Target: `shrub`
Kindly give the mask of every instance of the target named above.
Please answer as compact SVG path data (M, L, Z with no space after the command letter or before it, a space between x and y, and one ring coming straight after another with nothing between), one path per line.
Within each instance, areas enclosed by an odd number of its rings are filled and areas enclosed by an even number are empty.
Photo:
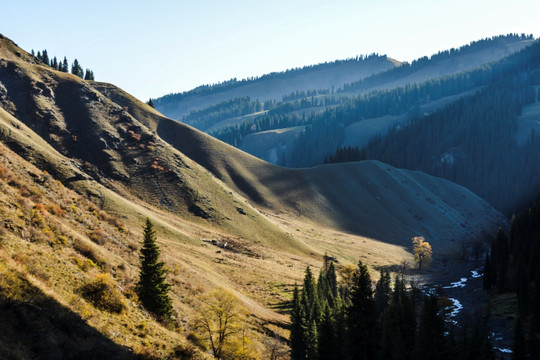
M113 313L121 313L126 307L121 295L110 275L101 273L97 275L90 281L80 288L81 295L88 301L93 304L96 308Z
M74 241L73 246L75 250L83 256L91 260L95 263L98 264L100 261L99 257L91 246L85 243L79 239L74 239Z
M106 237L104 231L100 228L98 228L94 230L89 234L89 238L94 242L100 245L102 245L105 243L105 239Z

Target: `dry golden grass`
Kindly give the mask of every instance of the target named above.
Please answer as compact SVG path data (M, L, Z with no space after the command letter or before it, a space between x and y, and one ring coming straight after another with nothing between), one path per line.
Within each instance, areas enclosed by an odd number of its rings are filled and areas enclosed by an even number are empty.
M271 331L279 336L260 339L259 343L274 347L276 338L287 335L283 325L289 321L282 305L290 299L293 285L301 281L306 266L320 268L325 253L339 259L339 265L354 264L360 259L374 268L395 265L410 258L410 237L426 234L436 253L452 247L451 239L476 231L488 231L499 224L498 214L469 192L455 185L417 173L392 169L381 163L371 162L297 170L278 168L239 151L189 127L163 117L156 111L112 85L83 81L72 75L60 73L44 66L36 66L17 56L5 56L11 45L0 40L0 67L7 73L7 64L16 69L16 75L0 78L9 95L2 99L0 110L0 209L0 254L6 268L72 313L78 314L85 323L113 342L149 356L163 357L181 350L204 356L191 348L184 336L192 331L197 297L219 287L231 291L251 314L250 327ZM138 251L142 238L142 225L148 216L154 223L163 259L167 266L172 298L177 320L168 328L158 323L138 305L133 290L138 277ZM84 298L79 290L102 274L108 274L108 285L122 292L115 297L126 306L119 312L103 311Z

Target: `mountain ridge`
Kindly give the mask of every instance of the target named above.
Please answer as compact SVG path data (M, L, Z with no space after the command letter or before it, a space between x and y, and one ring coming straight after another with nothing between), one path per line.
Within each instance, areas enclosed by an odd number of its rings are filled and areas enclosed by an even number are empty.
M51 295L113 342L142 352L151 351L163 358L176 350L173 339L181 344L182 351L190 348L185 337L193 328L198 297L219 286L233 293L250 312L250 327L286 338L287 317L279 308L290 299L293 284L301 279L306 266L320 266L327 252L342 264L355 264L359 258L374 268L396 265L410 258L410 237L420 234L429 235L437 258L452 254L464 243L471 246L473 241L487 242L497 227L506 225L506 219L487 203L462 187L418 172L400 170L376 161L322 166L311 169L290 170L264 162L191 127L168 118L113 85L89 81L25 60L32 58L21 49L15 48L23 57L0 55L0 149L6 164L11 162L17 174L0 179L1 186L9 190L10 198L0 200L0 208L17 226L4 226L0 248L7 258L23 263L26 256L33 272L11 266L11 260L0 261L0 265L28 279L43 272L51 280L35 282L39 289ZM163 258L169 269L168 280L172 283L173 305L179 315L178 328L188 329L182 334L163 327L142 311L130 294L138 273L138 249L142 232L141 224L148 216L155 224ZM78 285L101 274L110 275L113 286L124 291L119 296L126 304L125 314L113 315L96 309L77 292ZM36 224L32 217L48 205L53 207L42 212L46 227ZM33 242L22 234L26 226L35 230L38 241ZM13 51L9 42L0 37L0 54ZM65 210L65 217L54 215L54 204ZM43 190L41 183L45 177L53 190ZM78 195L63 189L64 185L77 191ZM26 186L30 199L22 200ZM56 273L52 261L62 264ZM25 215L19 216L17 202Z

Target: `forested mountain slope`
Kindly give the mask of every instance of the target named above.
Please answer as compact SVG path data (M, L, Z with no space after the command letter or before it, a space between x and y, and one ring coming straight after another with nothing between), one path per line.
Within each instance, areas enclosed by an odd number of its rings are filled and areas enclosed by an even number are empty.
M537 134L540 115L538 108L538 90L540 86L540 43L536 42L533 46L516 55L500 70L492 69L498 75L491 84L474 95L463 98L428 116L418 117L405 126L392 129L387 137L379 138L365 147L362 158L377 159L388 162L396 166L421 170L456 182L472 190L508 214L517 211L540 194L540 144Z
M32 314L34 303L50 312L39 321L43 327L2 327L6 339L26 339L31 328L38 334L51 333L48 351L73 348L65 334L74 334L76 339L90 333L95 342L82 344L79 350L110 349L120 357L127 349L161 358L170 356L205 357L184 337L193 330L200 297L219 286L232 293L251 315L246 321L246 331L257 331L262 338L256 345L265 350L265 333L277 338L285 336L286 317L277 310L289 299L292 286L302 275L306 265L319 266L325 253L335 256L343 264L354 263L360 258L372 266L395 265L410 257L410 237L421 234L430 238L437 258L453 251L463 243L470 246L474 241L485 241L506 220L498 211L469 191L453 183L418 172L399 170L377 161L323 166L314 169L294 170L274 166L163 115L113 85L84 80L45 66L4 37L0 37L0 186L4 189L0 202L4 222L0 234L0 284L6 297L0 298L0 310L10 318ZM132 294L137 280L142 227L147 216L155 223L163 259L167 265L176 322L171 329L164 327L143 311ZM118 314L97 308L81 294L81 287L95 281L105 284L125 306ZM36 355L29 343L21 340L14 351ZM22 301L23 309L9 305Z
M202 109L229 100L246 96L263 102L269 100L281 100L283 95L311 90L339 88L344 84L367 77L371 75L400 65L400 63L385 56L371 55L321 64L269 74L256 78L239 81L235 79L214 85L205 85L183 93L165 95L153 101L157 109L170 118L178 119L194 110Z

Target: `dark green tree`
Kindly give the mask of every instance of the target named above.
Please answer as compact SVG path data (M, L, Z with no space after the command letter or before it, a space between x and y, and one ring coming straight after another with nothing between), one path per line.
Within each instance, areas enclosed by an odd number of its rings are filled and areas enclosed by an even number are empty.
M77 59L75 59L72 65L71 69L71 73L81 78L85 77L84 76L83 70L79 63Z
M333 261L329 261L328 267L327 268L325 277L330 291L334 298L337 298L338 294L338 290L337 279L336 273Z
M335 325L331 310L327 303L325 305L323 311L321 322L319 326L318 337L318 360L332 360L336 359L337 351L336 332Z
M376 285L375 290L374 298L378 317L380 316L390 303L391 294L392 292L390 275L389 271L381 268L380 273L380 278Z
M152 313L163 319L170 319L172 315L172 305L171 300L168 294L170 286L166 281L165 276L166 271L164 263L159 261L160 251L156 242L156 235L151 221L147 218L144 230L144 238L139 257L141 262L140 274L139 281L136 286L136 291L143 306Z
M306 357L306 345L305 338L307 333L306 320L306 313L300 298L300 294L296 285L293 294L293 305L291 315L291 329L290 334L291 356L291 360L304 360Z
M87 68L85 72L84 80L94 80L94 76L93 71Z
M43 50L42 54L42 58L41 59L46 65L50 65L50 62L49 57L47 51L48 50Z
M155 108L154 104L151 98L146 102L148 103L145 103L153 108Z
M358 266L353 276L353 282L351 292L351 303L347 310L347 320L348 324L347 333L349 358L357 360L370 359L374 359L377 352L377 319L375 303L373 299L373 295L369 271L366 265L359 261Z
M429 360L433 359L444 360L448 358L446 341L444 333L445 333L444 319L440 313L439 298L434 294L429 294L424 297L424 303L420 318L415 347L415 359L420 360Z
M381 358L391 360L409 360L413 358L413 354L415 339L416 323L414 306L411 297L406 290L404 281L396 276L392 298L390 304L383 313L381 317L381 325L382 329L381 338Z
M64 58L61 65L61 69L59 69L63 72L66 72L67 73L69 69L68 68L68 62L66 57L64 57Z

